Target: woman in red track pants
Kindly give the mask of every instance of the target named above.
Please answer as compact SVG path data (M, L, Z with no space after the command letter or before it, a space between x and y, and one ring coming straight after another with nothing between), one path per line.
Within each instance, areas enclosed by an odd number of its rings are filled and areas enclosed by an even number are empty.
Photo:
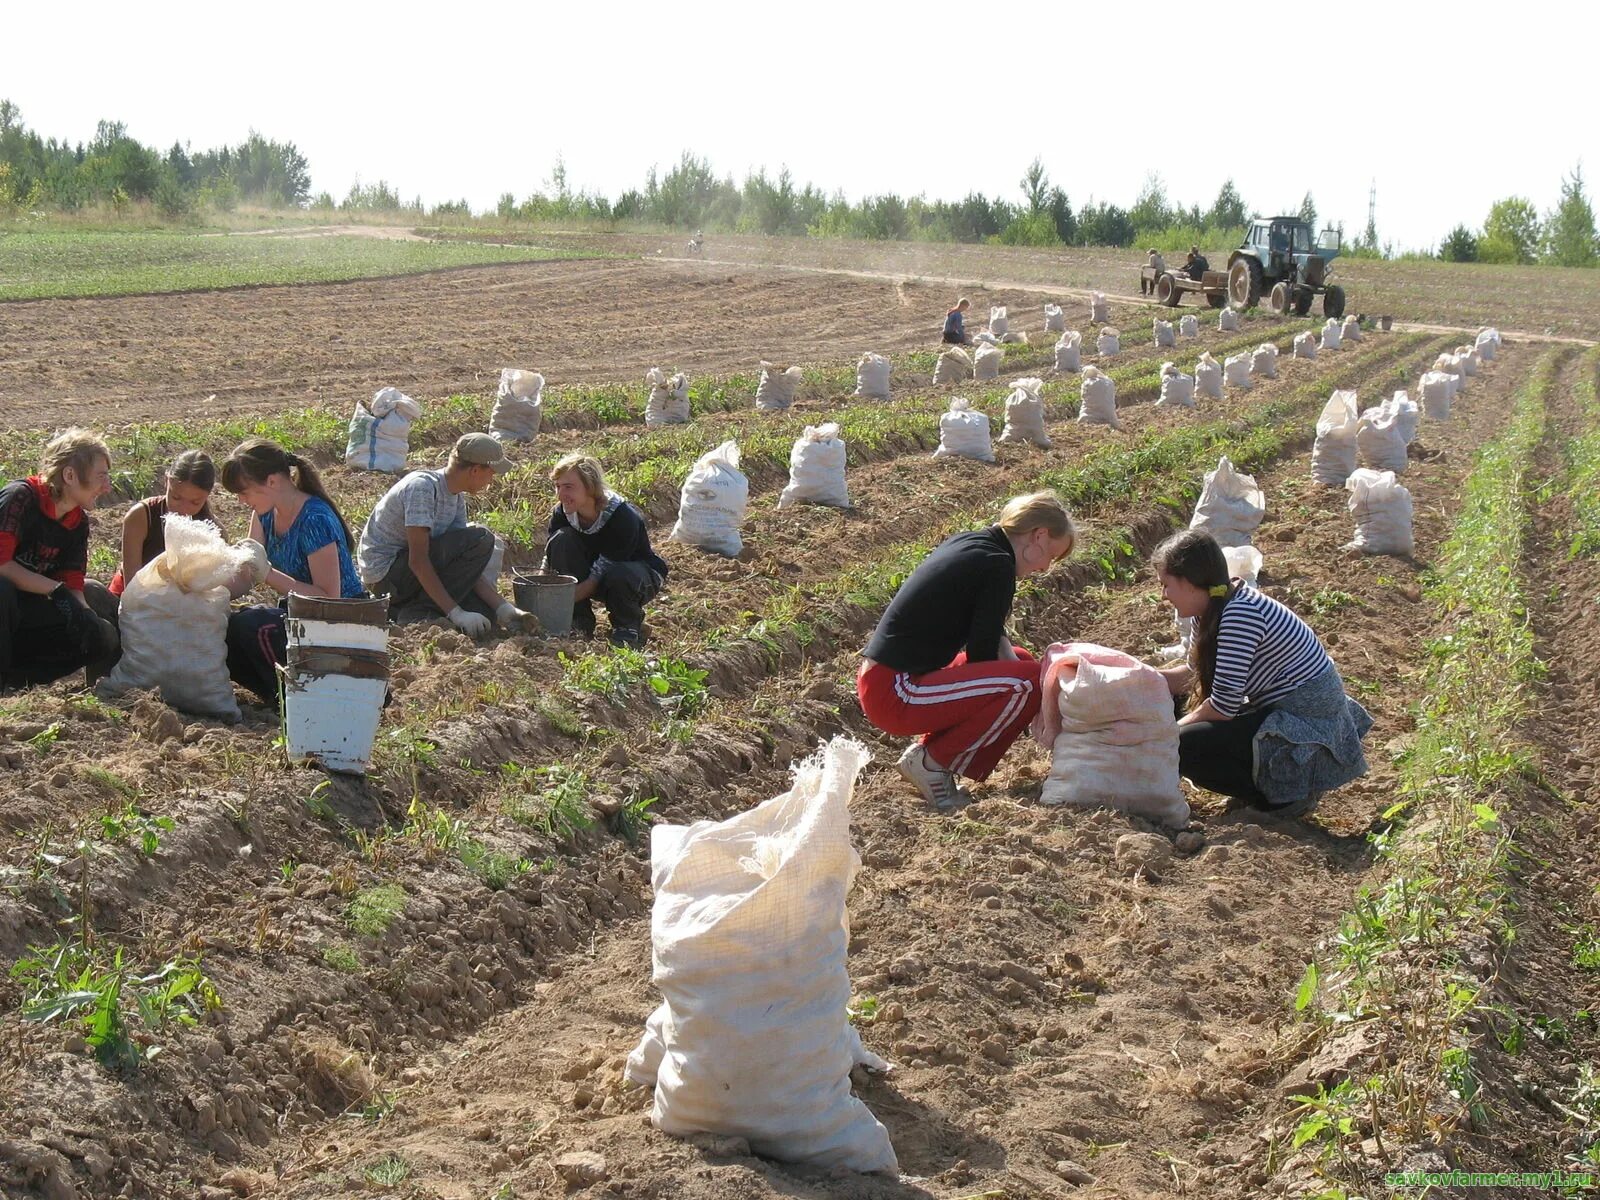
M1076 535L1070 515L1053 491L1019 496L1004 506L997 525L949 537L912 572L891 601L864 651L856 688L863 711L874 726L892 735L925 735L901 756L897 767L935 810L952 811L969 801L954 776L983 781L1040 709L1041 665L1026 651L1012 646L1004 633L1017 579L1042 572L1071 553Z

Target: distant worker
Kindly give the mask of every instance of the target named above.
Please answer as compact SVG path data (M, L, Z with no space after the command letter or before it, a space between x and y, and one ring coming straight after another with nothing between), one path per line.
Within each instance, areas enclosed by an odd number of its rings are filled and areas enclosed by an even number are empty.
M964 345L970 344L964 328L964 314L970 309L970 300L964 297L959 299L957 305L947 312L943 328L942 342L947 344Z
M1161 274L1167 272L1164 258L1157 249L1152 247L1147 252L1147 264L1152 274L1147 278L1141 275L1141 294L1153 294L1155 290L1155 285Z
M502 549L490 529L467 521L466 496L480 494L512 466L500 442L486 433L466 433L455 443L444 470L421 469L407 474L376 503L359 540L356 562L362 581L374 595L389 595L391 620L402 623L444 616L470 637L482 637L495 625L516 629L522 625L527 615L499 595L496 586Z
M1201 279L1203 273L1209 269L1209 264L1205 257L1199 253L1198 246L1192 246L1182 269L1184 274L1191 279L1197 280Z
M703 252L703 232L697 228L692 235L688 243L688 249L691 254L698 255Z

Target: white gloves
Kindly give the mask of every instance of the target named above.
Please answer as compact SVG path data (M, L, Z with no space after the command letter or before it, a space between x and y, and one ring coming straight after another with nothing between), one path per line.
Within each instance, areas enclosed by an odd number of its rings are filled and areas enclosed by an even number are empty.
M240 544L240 549L248 551L251 556L247 564L252 574L252 585L259 585L265 581L271 569L266 548L263 544L252 539L247 539Z
M457 606L447 614L449 621L464 633L473 638L481 637L490 631L492 624L490 617Z
M519 609L512 602L504 601L496 608L495 619L496 623L503 628L512 629L522 629L531 619L531 614Z

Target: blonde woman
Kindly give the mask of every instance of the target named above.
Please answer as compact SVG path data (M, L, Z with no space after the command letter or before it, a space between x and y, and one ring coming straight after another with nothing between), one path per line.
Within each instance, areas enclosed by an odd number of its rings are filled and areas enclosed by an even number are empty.
M1041 664L1004 634L1018 579L1043 572L1072 552L1076 533L1070 514L1053 491L1018 496L1006 504L996 525L948 538L913 571L892 599L863 653L857 685L862 711L874 726L892 735L924 735L901 756L897 768L939 812L956 809L970 799L955 781L957 774L982 782L1038 712L1041 692Z

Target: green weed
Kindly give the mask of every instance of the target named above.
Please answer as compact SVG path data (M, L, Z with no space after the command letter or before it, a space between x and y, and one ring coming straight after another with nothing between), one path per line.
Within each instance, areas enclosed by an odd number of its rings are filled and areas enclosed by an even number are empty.
M591 789L588 775L579 769L558 764L529 768L504 763L502 770L511 787L510 793L502 802L502 811L516 823L535 828L558 840L567 840L593 827L594 821L587 804Z
M322 959L329 966L344 973L357 974L362 970L360 960L352 948L344 943L335 943L323 947Z
M394 918L404 910L406 899L404 890L397 884L387 884L369 888L359 892L352 898L345 911L346 922L354 932L363 936L378 937L384 933Z
M393 1154L388 1154L366 1167L363 1173L366 1180L375 1185L385 1187L394 1187L404 1182L411 1175L411 1168L403 1158Z
M107 840L118 843L135 841L142 856L152 857L159 847L162 834L176 828L176 823L173 818L165 816L152 816L139 811L130 801L119 811L104 815L101 819L101 833Z

